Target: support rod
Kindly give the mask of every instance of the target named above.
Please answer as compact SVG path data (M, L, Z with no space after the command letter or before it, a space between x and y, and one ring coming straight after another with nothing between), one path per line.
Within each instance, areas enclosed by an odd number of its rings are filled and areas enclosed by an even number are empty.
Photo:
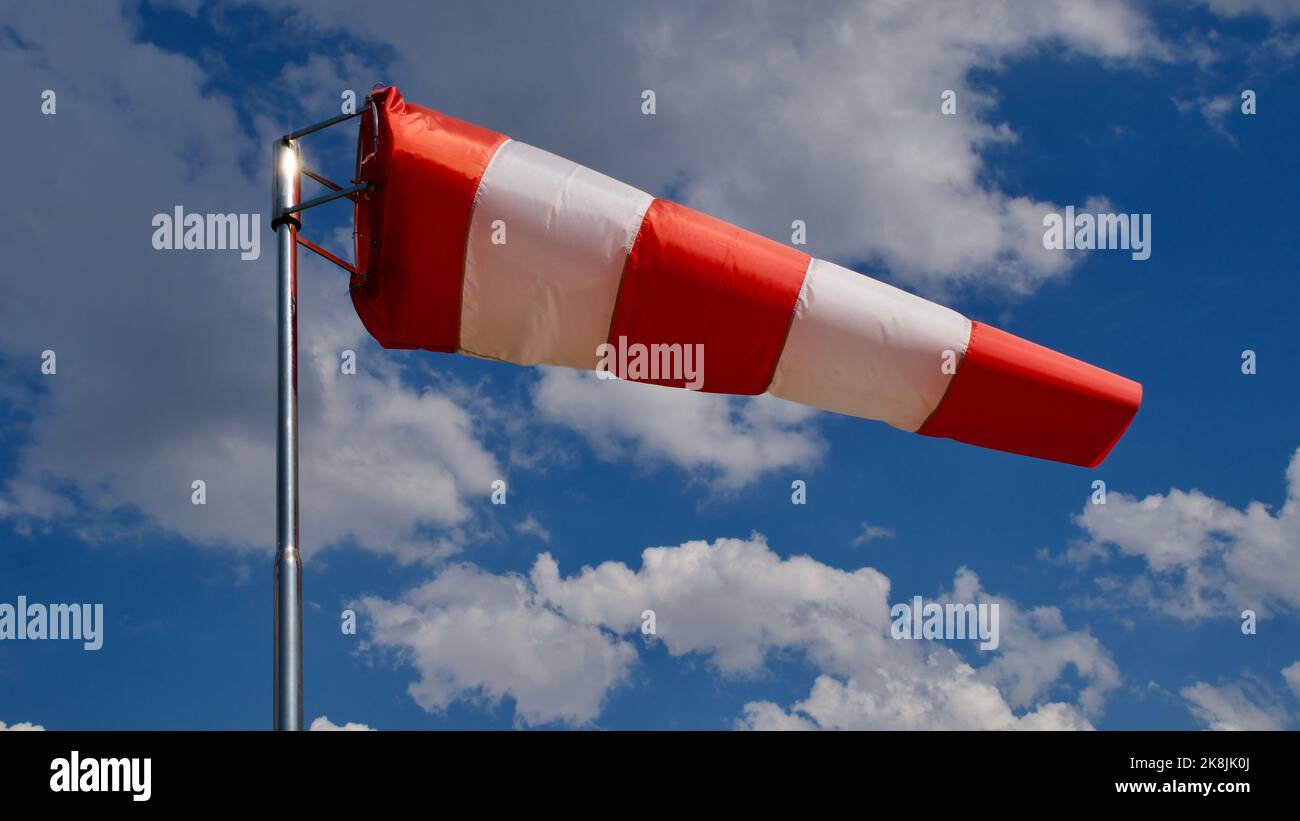
M307 248L332 263L354 275L358 273L356 267L299 234L296 237L297 243Z
M290 214L304 211L325 203L338 199L351 196L369 190L370 182L365 182L336 190L304 202L298 203L283 209L283 213Z
M341 191L342 187L322 175L310 167L303 165L300 170L302 174L309 177L332 191Z
M303 719L302 608L301 567L299 540L297 378L297 318L296 313L297 219L284 219L300 201L300 157L298 144L287 136L275 143L272 220L276 225L278 256L278 414L277 437L277 522L274 591L274 729L279 730L302 730Z
M369 103L367 97L367 104L360 109L352 113L339 115L304 128L286 135L283 139L289 141L295 141L300 138L361 115L369 110Z

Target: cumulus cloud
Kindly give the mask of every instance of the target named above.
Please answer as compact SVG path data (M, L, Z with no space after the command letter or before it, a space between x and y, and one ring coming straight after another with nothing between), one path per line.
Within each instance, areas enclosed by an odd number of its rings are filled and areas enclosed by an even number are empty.
M593 722L608 692L626 680L637 653L631 645L605 633L594 625L573 622L550 608L523 577L512 575L497 576L468 565L457 565L393 603L376 597L364 597L354 604L372 626L367 646L392 648L420 673L420 679L409 687L410 695L426 710L443 711L456 699L494 705L508 697L514 701L516 720L522 725L558 722L577 725Z
M769 701L748 704L738 726L754 729L1090 729L1103 710L1106 695L1120 684L1121 676L1112 656L1088 630L1069 631L1056 607L1020 608L1013 600L984 593L977 575L962 567L954 578L953 590L936 601L998 605L1002 631L1000 649L987 663L975 668L945 648L916 648L912 642L890 641L874 653L865 651L838 660L840 675L819 675L808 697L783 710ZM1084 683L1071 702L1050 700L1050 694L1071 671Z
M1244 682L1234 682L1218 686L1199 682L1181 690L1180 694L1186 701L1193 714L1207 729L1225 731L1254 730L1281 730L1287 727L1289 720L1287 712L1277 701L1275 696L1256 684Z
M342 725L337 725L330 721L327 716L320 716L313 720L309 727L309 731L373 731L373 728L360 723L348 722Z
M671 657L702 660L722 678L761 676L773 657L803 657L819 673L808 698L787 707L767 702L748 703L737 720L742 727L1015 728L1086 729L1120 676L1108 652L1085 631L1070 631L1052 609L1023 610L1001 597L1003 649L977 668L941 642L898 641L890 637L890 581L874 569L839 570L805 556L779 557L759 534L747 539L724 539L645 549L639 570L620 562L606 562L565 577L551 554L540 554L528 576L493 575L469 566L456 566L395 602L369 597L359 602L374 626L368 646L391 649L421 675L409 691L425 709L441 710L456 699L494 704L513 697L520 724L594 722L610 689L629 683L639 640L661 642ZM973 572L961 570L950 595L969 601L988 599ZM1068 668L1084 683L1076 702L1053 701L1049 696ZM644 610L655 611L655 636L640 636Z
M1252 609L1262 615L1300 610L1300 451L1296 451L1287 467L1287 499L1275 515L1267 504L1255 500L1241 510L1196 490L1186 491L1176 489L1140 499L1117 492L1108 493L1106 505L1087 504L1075 520L1087 536L1067 551L1064 557L1082 566L1121 557L1137 557L1147 572L1135 575L1108 575L1101 577L1104 594L1184 620L1239 616L1243 609Z
M0 731L45 731L43 726L27 722L21 722L9 725L0 720Z
M955 577L953 591L942 601L998 604L1001 615L1012 628L1004 638L1000 653L980 670L984 678L997 684L1013 707L1027 707L1043 699L1066 672L1072 669L1086 684L1078 693L1077 700L1085 715L1095 718L1101 714L1107 694L1121 683L1120 671L1109 653L1088 630L1069 630L1059 608L1051 606L1021 608L1013 600L985 593L977 575L967 568L960 568Z
M1106 61L1163 58L1167 50L1140 12L1116 2L1016 2L979 7L958 2L916 4L844 3L831 10L774 3L759 14L739 15L715 4L661 13L641 49L649 85L658 88L676 137L686 146L679 159L687 203L782 239L788 236L791 219L806 220L810 247L821 257L878 263L898 280L935 294L971 283L1024 293L1068 271L1076 258L1042 248L1042 216L1063 206L1022 193L1005 191L990 182L984 149L1017 141L1014 124L994 119L995 93L968 81L973 69L993 69L1052 45ZM944 90L956 92L957 114L945 117L939 110ZM1080 199L1105 192L1079 192ZM726 36L715 35L726 20Z
M57 112L13 131L10 150L25 160L0 180L0 195L24 204L0 224L0 244L8 250L0 266L0 401L20 410L17 425L25 436L14 473L0 482L0 513L22 534L59 524L93 540L155 527L201 544L269 551L274 527L275 336L274 243L267 226L267 166L271 138L290 124L316 117L293 109L275 109L254 83L242 105L212 89L205 65L138 40L134 15L113 5L79 8L37 4L9 17L0 47L0 87L13 99L27 99L44 87L57 91ZM353 313L338 272L303 254L299 281L302 544L307 551L348 542L407 561L432 561L455 552L476 533L471 500L484 498L502 471L480 437L481 399L458 395L450 382L422 392L409 387L391 362L365 355L365 332ZM260 260L241 262L238 252L153 250L151 218L178 205L187 211L260 214ZM357 69L350 57L337 64L317 58L306 63L337 87L339 73ZM362 351L356 375L340 375L340 355L344 349ZM57 375L40 375L42 350L57 353ZM191 505L192 482L205 482L207 505ZM302 69L292 63L285 72L291 85Z
M572 429L591 445L598 456L609 460L629 456L644 464L670 464L728 491L739 490L768 472L785 468L812 468L825 452L825 442L812 424L819 411L764 395L751 398L702 393L647 384L599 379L593 374L560 368L546 368L534 391L534 405L546 421Z
M1093 728L1073 706L1058 702L1045 704L1021 716L1015 715L995 687L978 679L968 666L902 672L880 669L870 682L852 678L843 681L830 676L819 676L808 698L795 703L787 710L769 701L746 704L743 717L737 721L737 728L757 730L1088 730Z

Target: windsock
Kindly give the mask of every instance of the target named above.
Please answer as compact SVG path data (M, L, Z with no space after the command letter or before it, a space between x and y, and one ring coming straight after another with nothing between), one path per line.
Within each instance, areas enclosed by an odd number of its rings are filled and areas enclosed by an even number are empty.
M466 353L523 365L550 364L590 370L602 363L618 377L728 394L772 394L783 399L1001 451L1090 467L1100 464L1127 428L1142 401L1140 384L963 316L920 297L627 185L538 148L403 100L396 87L373 92L374 115L361 118L357 178L373 185L355 207L356 269L350 284L354 306L367 329L383 347ZM649 351L653 363L693 349L702 355L694 385L672 369L630 372L626 356L604 356L611 349Z

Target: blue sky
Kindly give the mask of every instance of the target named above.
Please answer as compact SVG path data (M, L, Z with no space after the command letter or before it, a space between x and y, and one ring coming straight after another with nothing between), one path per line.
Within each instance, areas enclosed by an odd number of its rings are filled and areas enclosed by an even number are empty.
M153 252L149 216L169 210L266 212L271 137L336 112L341 90L393 82L410 100L461 116L780 239L791 218L809 221L809 251L940 300L966 314L1142 382L1144 406L1108 462L1093 472L910 435L864 420L632 385L608 404L575 375L422 352L384 351L363 334L336 270L303 262L303 414L307 715L383 729L583 726L609 728L1090 726L1105 729L1296 727L1300 710L1300 467L1286 474L1298 447L1296 349L1300 9L1291 4L1092 4L1011 4L982 25L925 4L890 14L846 5L819 10L563 5L478 11L402 3L358 21L326 2L290 12L257 4L99 4L69 11L10 8L0 18L2 86L23 167L7 181L0 336L0 601L103 602L107 620L104 649L86 653L76 642L0 642L0 721L66 728L260 728L270 724L274 249L265 227L259 262L220 252ZM1117 251L1052 256L1020 218L1097 199L1153 218L1153 254L1144 262ZM884 637L888 605L920 594L1002 601L1004 650L987 654L960 640L920 647ZM345 178L352 158L348 134L309 141L308 159ZM310 214L307 233L345 250L347 208ZM603 564L631 590L624 613L582 569ZM666 628L651 640L629 625L645 601ZM681 448L658 439L656 417L680 421ZM332 374L341 349L357 350L358 377ZM660 113L650 122L638 111L642 89L656 88ZM189 505L190 477L208 481L208 504ZM490 479L509 481L508 504L489 504ZM339 631L341 610L361 612L359 635ZM938 113L943 89L957 89L958 116ZM58 375L39 373L42 350L58 351ZM958 237L986 220L1003 239ZM1241 610L1261 613L1257 634L1242 635ZM1097 478L1111 493L1104 508L1087 504ZM542 553L559 565L554 584L535 568ZM807 482L808 504L790 504L791 481ZM45 88L59 92L56 115L39 112ZM1241 90L1256 92L1258 114L1240 113ZM1241 373L1244 349L1258 354L1258 373ZM642 566L646 548L664 548L654 572ZM876 46L887 30L903 60ZM860 540L867 524L892 534Z

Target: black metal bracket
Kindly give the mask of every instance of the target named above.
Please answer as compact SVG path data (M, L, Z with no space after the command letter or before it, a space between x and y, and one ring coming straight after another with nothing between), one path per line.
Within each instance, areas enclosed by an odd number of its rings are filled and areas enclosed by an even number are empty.
M298 174L309 178L328 189L327 193L282 210L274 216L271 225L273 232L283 225L291 225L295 231L295 239L297 243L355 276L360 275L363 283L366 275L358 270L356 265L346 261L297 233L302 230L302 223L296 214L326 203L345 198L358 203L362 195L374 188L371 182L359 182L346 187L340 186L309 167L300 164ZM281 139L285 144L363 115L369 110L375 115L376 123L375 141L378 141L377 125L378 113L372 98L367 95L364 107L354 112L336 116L286 135Z

